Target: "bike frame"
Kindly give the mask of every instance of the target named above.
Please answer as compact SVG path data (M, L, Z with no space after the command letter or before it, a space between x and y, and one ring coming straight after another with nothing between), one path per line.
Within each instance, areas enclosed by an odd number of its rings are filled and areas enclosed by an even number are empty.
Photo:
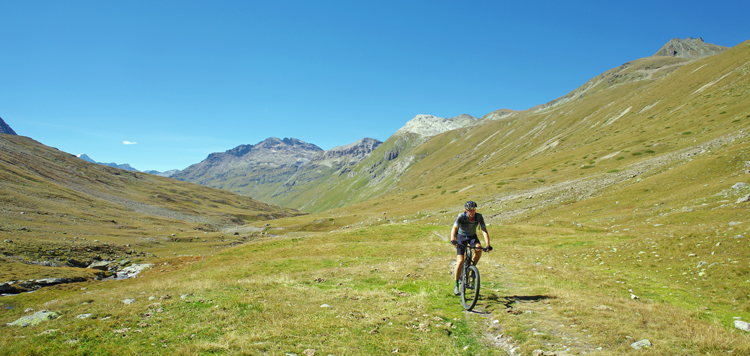
M463 265L461 268L461 275L459 280L461 300L463 306L465 310L470 311L475 306L479 296L480 282L479 272L478 269L473 261L474 250L480 249L487 252L487 248L470 246L468 245L457 245L464 247L464 258Z

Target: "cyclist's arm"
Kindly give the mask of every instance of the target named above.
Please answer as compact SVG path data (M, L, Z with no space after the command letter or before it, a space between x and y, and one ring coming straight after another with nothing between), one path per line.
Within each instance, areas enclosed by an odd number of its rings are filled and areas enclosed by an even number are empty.
M490 246L490 238L488 232L486 228L481 228L482 233L484 237L486 244L486 246Z
M459 228L457 227L459 226L454 225L451 231L451 241L457 241L457 233Z

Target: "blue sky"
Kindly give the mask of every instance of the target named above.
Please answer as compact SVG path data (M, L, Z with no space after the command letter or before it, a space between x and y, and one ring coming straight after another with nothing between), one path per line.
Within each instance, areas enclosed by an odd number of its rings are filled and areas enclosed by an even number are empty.
M269 137L294 137L327 149L368 137L385 140L418 113L450 118L464 113L479 117L498 109L527 109L565 95L598 74L626 62L651 55L672 38L702 37L706 42L731 47L750 39L750 1L473 1L468 0L396 1L184 1L4 1L0 1L0 115L17 133L72 154L85 153L100 162L128 163L140 170L183 169L206 158L211 152L222 152L242 144L255 144Z

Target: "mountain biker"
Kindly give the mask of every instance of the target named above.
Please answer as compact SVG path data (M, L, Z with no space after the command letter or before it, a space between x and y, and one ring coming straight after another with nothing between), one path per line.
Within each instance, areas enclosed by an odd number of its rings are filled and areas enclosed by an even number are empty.
M473 201L468 201L465 205L465 212L460 213L455 220L451 233L451 243L457 248L457 263L455 269L455 281L454 294L459 295L459 282L462 265L464 261L464 249L463 245L475 246L477 249L473 259L474 265L478 262L482 253L482 246L477 235L477 226L481 229L488 251L492 250L489 237L482 214L476 213L477 204Z

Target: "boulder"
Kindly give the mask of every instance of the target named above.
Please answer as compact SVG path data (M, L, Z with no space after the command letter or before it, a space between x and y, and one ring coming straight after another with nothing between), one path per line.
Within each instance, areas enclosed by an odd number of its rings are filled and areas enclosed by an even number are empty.
M91 263L87 268L91 269L95 269L104 271L108 271L111 261L98 261Z
M7 323L8 326L19 326L24 327L31 326L35 326L45 321L54 319L58 317L60 314L46 310L42 310L32 315L23 317L11 323Z
M18 291L15 287L10 284L6 282L7 283L0 283L0 293L6 294L13 294L18 293Z
M66 283L70 283L74 281L73 280L66 278L45 278L43 279L39 279L35 281L37 285L43 286L47 286Z

